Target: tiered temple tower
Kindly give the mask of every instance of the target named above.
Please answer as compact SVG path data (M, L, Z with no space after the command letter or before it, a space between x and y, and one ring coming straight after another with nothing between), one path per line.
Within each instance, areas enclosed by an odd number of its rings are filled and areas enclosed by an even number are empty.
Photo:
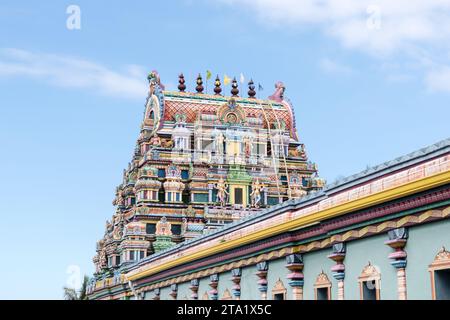
M287 200L300 198L322 187L325 181L317 177L317 166L308 160L304 145L300 141L296 130L292 104L284 97L284 85L279 81L275 86L275 93L265 100L256 99L253 81L249 82L248 98L240 97L237 81L232 82L231 96L223 96L219 77L215 82L214 94L205 94L201 75L196 79L196 93L186 92L184 76L180 74L178 92L165 91L157 72L153 71L149 76L149 91L140 133L132 159L123 175L123 182L117 187L114 201L115 213L107 223L104 238L97 242L97 254L93 260L96 266L95 279L119 278L129 265L183 241L207 233L211 230Z

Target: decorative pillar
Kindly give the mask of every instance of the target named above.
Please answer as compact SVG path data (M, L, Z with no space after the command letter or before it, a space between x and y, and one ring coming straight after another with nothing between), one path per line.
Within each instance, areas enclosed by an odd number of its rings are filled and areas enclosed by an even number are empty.
M261 299L266 301L267 297L267 283L268 263L264 261L259 263L256 266L257 270L256 275L257 275L259 279L257 283L258 285L258 289L261 293Z
M155 290L154 288L154 296L153 300L160 300L160 288L156 288Z
M338 300L344 300L344 286L345 270L345 266L343 263L346 253L346 247L345 243L338 243L333 245L333 253L327 257L331 259L337 263L331 269L333 277L337 280L338 288Z
M304 276L302 272L304 267L302 255L298 253L294 253L296 254L291 254L286 257L286 268L291 272L287 275L288 283L292 289L293 300L303 300L303 296Z
M172 284L171 287L171 291L170 296L175 300L177 300L177 295L178 291L177 293L178 287L177 289L177 284Z
M198 293L199 285L199 281L198 279L195 279L191 280L190 290L192 291L191 298L191 299L196 300L198 300Z
M266 207L268 204L268 189L269 188L265 187L263 188L264 204Z
M208 184L208 202L211 203L213 202L213 193L214 185L212 184Z
M212 289L209 291L211 300L218 300L218 292L217 290L219 278L218 274L214 274L210 276L210 281L209 285Z
M232 287L232 293L235 299L236 300L240 300L241 292L240 282L241 280L241 270L240 268L236 268L231 270L232 276L232 281L234 284Z
M392 259L390 263L397 269L397 282L398 300L407 300L406 271L405 269L407 264L407 254L404 248L407 242L408 232L406 228L399 228L388 231L388 235L389 239L384 243L390 247L395 250L388 256L391 260Z

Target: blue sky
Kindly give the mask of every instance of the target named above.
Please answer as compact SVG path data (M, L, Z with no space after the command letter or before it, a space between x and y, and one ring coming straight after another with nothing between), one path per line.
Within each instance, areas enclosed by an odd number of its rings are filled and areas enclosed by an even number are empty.
M193 90L196 75L209 69L215 74L237 76L241 73L264 86L263 96L271 95L275 81L282 80L286 86L286 95L294 103L299 136L306 146L311 160L318 163L320 175L329 182L449 137L450 93L450 3L443 1L337 1L293 0L150 1L19 1L2 0L0 8L0 198L2 203L0 240L3 248L0 270L3 277L0 295L1 299L61 299L63 287L72 276L66 272L71 265L79 266L82 273L91 274L95 243L103 234L105 222L113 213L112 201L116 184L120 183L123 169L130 159L139 131L147 91L145 78L148 71L158 69L162 82L170 89L176 88L178 72L184 72L189 90ZM81 10L81 30L70 30L66 28L67 6L77 4Z

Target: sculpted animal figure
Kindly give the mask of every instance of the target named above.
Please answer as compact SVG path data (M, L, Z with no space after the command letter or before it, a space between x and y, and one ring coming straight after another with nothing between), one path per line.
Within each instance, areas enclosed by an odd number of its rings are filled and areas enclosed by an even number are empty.
M162 147L171 149L172 148L174 144L173 140L163 140L162 143Z

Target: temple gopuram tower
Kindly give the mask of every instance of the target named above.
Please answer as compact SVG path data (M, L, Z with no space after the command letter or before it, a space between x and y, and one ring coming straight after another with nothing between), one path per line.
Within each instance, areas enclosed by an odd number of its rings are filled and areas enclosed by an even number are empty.
M285 86L280 82L276 83L274 94L267 99L257 99L253 80L248 83L248 97L240 96L237 81L232 82L230 96L225 96L218 76L215 81L214 94L205 94L201 75L196 80L196 92L186 92L184 75L179 75L178 92L165 91L157 72L153 71L148 77L149 90L139 136L131 161L123 173L123 182L117 187L114 201L115 213L107 223L104 237L97 244L97 253L93 260L96 266L95 280L119 279L129 266L186 240L200 236L222 226L288 200L300 198L323 187L324 181L317 176L317 166L308 160L304 145L299 138L296 128L292 104L284 96Z

